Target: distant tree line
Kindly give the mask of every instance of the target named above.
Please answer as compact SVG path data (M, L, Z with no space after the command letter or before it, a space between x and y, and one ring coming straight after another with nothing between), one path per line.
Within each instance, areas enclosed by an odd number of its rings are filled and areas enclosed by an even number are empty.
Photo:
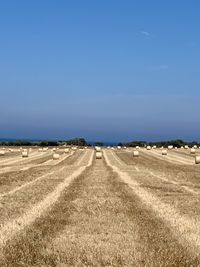
M55 146L71 145L76 146L90 146L90 144L88 144L84 138L76 138L68 140L50 141L52 140L32 141L21 140L11 141L0 141L0 146L38 146L43 147L50 146L48 147ZM180 139L175 139L177 140L163 141L154 142L138 141L133 141L126 143L119 143L118 145L122 146L137 147L135 146L145 147L148 145L152 146L156 145L158 147L168 147L169 145L173 145L174 147L178 147L178 148L185 145L192 146L196 145L200 147L200 143L195 141L189 142L184 141ZM95 145L102 146L104 145L103 142L98 141L100 142L95 142Z
M139 147L144 147L148 145L152 146L156 145L158 147L168 147L169 145L173 145L175 147L181 148L179 147L186 145L190 146L194 146L195 145L200 146L200 143L195 141L189 142L184 141L180 139L175 139L177 140L163 141L153 142L139 141L135 141L129 142L125 144L124 145L132 147L141 146Z
M24 140L8 141L2 141L0 142L0 146L39 146L43 147L50 146L70 145L79 146L86 146L88 145L85 139L83 138L76 138L68 140L52 141L45 140L41 141L28 141Z

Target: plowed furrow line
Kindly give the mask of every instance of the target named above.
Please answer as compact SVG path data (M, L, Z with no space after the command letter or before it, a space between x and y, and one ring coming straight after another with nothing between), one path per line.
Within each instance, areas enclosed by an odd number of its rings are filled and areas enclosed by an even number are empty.
M67 160L65 159L67 159L73 155L74 153L75 152L71 152L68 154L63 154L65 153L60 154L60 159L56 160L53 160L53 155L50 156L52 157L48 158L50 159L46 161L41 164L43 166L47 166L45 165L51 166L49 165L53 166L61 164Z
M140 186L146 189L153 194L160 198L160 200L167 204L172 205L178 210L181 215L185 215L190 216L197 220L200 220L200 191L199 180L200 176L199 172L188 166L186 170L180 172L180 165L173 169L169 166L163 166L161 171L161 166L159 171L155 170L153 167L152 161L148 161L148 159L141 157L138 159L133 158L130 153L117 153L124 161L124 165L122 166L113 161L112 163L120 168L120 170L126 172L138 182ZM198 183L192 183L190 180L194 179L195 174ZM135 171L135 163L140 165L139 170ZM128 166L125 162L129 162ZM132 165L129 163L133 163Z
M34 152L30 154L29 158L22 158L21 154L20 157L16 159L10 159L7 161L1 163L0 165L1 167L8 166L14 164L21 164L29 162L37 158L40 158L44 156L37 152ZM45 155L47 154L46 152Z
M31 224L37 219L41 217L44 213L48 211L48 209L52 207L53 203L54 205L64 190L70 183L73 179L80 175L86 168L92 164L93 153L90 154L90 159L87 166L81 167L75 170L69 175L63 179L63 181L58 184L53 191L47 194L42 200L31 207L29 207L25 213L18 217L11 220L5 222L1 224L0 231L0 248L3 248L9 240L10 240L17 234L23 230Z
M38 177L43 175L52 170L52 168L46 167L35 167L37 168L33 168L29 169L4 173L0 175L0 194L5 193L18 187L22 185L27 182L29 182L37 178Z
M39 181L40 180L41 180L48 177L49 176L53 175L55 172L55 171L50 171L52 172L49 172L43 175L38 177L35 179L25 183L7 192L0 194L0 201L1 201L3 197L14 194L15 193L18 191L19 191ZM59 169L56 171L58 174L61 171L63 171L65 167L63 167Z
M20 155L20 152L6 152L5 156L0 156L0 165L2 161L3 163L3 161L11 159L16 157Z
M47 165L49 166L43 165L31 166L23 168L20 170L10 172L6 172L0 175L0 198L3 193L7 194L9 191L14 192L18 190L19 187L19 191L21 187L23 188L25 183L29 184L34 183L34 181L40 180L40 177L44 177L49 174L47 173L52 173L57 171L57 168L63 167L68 165L68 161L72 154L69 154L61 161L54 165ZM77 154L76 159L81 155Z
M195 157L195 155L196 155L200 155L200 149L196 149L196 152L194 156L194 154L192 154L190 153L190 149L187 150L183 149L184 150L180 149L178 150L172 150L169 152L177 155L178 154L180 156L182 156L186 158L190 158L190 159Z
M174 235L189 251L195 255L200 255L200 222L188 216L181 216L179 212L175 209L174 209L173 205L168 205L160 201L160 199L153 194L142 188L139 183L135 180L133 176L131 177L125 172L120 170L120 167L113 166L109 159L112 155L107 152L106 151L105 156L108 165L117 173L118 173L122 180L126 183L132 188L134 193L138 196L145 205L154 211L156 215L169 225L172 230Z
M155 157L161 160L171 162L173 164L183 164L194 165L194 160L189 158L181 157L181 155L177 155L170 153L168 153L168 155L163 157L161 153L161 150L160 152L152 150L148 152L147 151L143 151L143 153L146 153Z
M127 172L134 172L135 170L139 173L137 174L145 179L143 180L147 180L148 179L149 181L159 183L159 180L165 182L165 184L171 185L176 187L176 189L183 190L189 193L196 195L200 195L200 191L199 190L195 190L195 185L191 183L187 183L186 185L184 180L176 181L174 180L174 176L170 178L168 178L164 172L161 175L159 172L159 174L144 167L142 168L137 167L132 165L132 168L124 162L118 159L117 160L117 155L112 152L111 153L113 157L119 162L121 169ZM132 160L133 163L133 156L132 158L130 154L129 156ZM157 179L155 180L154 178L153 181L151 176L152 176ZM163 184L164 183L160 184L163 185Z
M66 166L60 167L62 166L52 168L50 172L44 174L34 179L0 195L0 223L3 223L10 218L14 218L18 214L22 214L25 210L44 198L45 194L50 193L59 183L63 182L66 176L71 176L76 169L76 166L70 165L71 166ZM88 156L88 162L90 160L89 155L91 158L91 151Z
M117 153L121 160L125 163L127 167L132 166L139 168L139 170L143 170L146 171L151 172L159 176L164 176L168 179L173 182L182 184L192 188L196 191L195 189L197 189L197 193L200 186L200 170L199 166L192 166L186 165L188 166L183 166L177 165L162 161L162 162L152 157L141 152L140 151L141 154L139 158L133 158L132 153Z
M87 163L90 157L91 151L92 150L88 150L83 152L82 151L82 155L75 163L76 166L83 166L87 165Z
M76 165L77 162L84 153L86 151L82 151L78 150L79 151L72 152L70 156L70 158L69 156L66 160L59 162L58 166L61 165L65 164L70 165Z

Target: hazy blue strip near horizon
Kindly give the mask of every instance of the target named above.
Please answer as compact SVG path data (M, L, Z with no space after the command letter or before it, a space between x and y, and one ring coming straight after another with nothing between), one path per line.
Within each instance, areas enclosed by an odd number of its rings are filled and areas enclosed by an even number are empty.
M10 137L17 138L21 137L25 138L52 139L64 139L79 136L85 137L89 140L118 141L139 140L155 140L181 138L188 140L199 140L198 134L200 130L200 126L198 122L199 114L198 110L199 106L198 100L190 97L182 96L171 97L167 96L158 97L150 96L127 97L122 95L115 96L94 98L82 97L80 98L76 97L69 101L60 101L52 103L49 105L44 105L37 109L34 104L27 103L23 105L19 105L13 104L9 110L11 115L7 114L1 118L1 135L6 136L10 133L15 133ZM191 129L196 129L197 135L191 137ZM15 119L11 118L13 113L15 113ZM191 110L193 114L191 117Z

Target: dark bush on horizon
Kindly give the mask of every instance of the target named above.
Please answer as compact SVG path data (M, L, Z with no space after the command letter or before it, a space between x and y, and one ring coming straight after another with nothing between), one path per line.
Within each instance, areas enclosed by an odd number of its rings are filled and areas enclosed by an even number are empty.
M124 144L125 145L131 147L136 147L137 146L144 147L148 144L147 143L146 141L134 141Z
M83 138L74 138L76 139L67 140L69 141L64 141L65 144L68 145L83 146L87 146L87 143L85 139Z

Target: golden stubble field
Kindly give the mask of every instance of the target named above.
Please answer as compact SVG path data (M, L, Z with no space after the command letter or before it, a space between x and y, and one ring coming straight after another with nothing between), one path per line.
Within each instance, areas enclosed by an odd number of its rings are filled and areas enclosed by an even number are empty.
M194 156L185 150L169 151L167 156L162 156L159 149L150 150L140 149L138 157L133 158L133 149L103 149L103 159L95 159L95 152L92 148L71 150L67 154L62 147L56 152L59 156L58 160L53 160L51 149L41 152L33 148L26 159L22 157L15 147L13 152L0 157L0 266L26 267L75 266L200 266L200 165L194 165Z

